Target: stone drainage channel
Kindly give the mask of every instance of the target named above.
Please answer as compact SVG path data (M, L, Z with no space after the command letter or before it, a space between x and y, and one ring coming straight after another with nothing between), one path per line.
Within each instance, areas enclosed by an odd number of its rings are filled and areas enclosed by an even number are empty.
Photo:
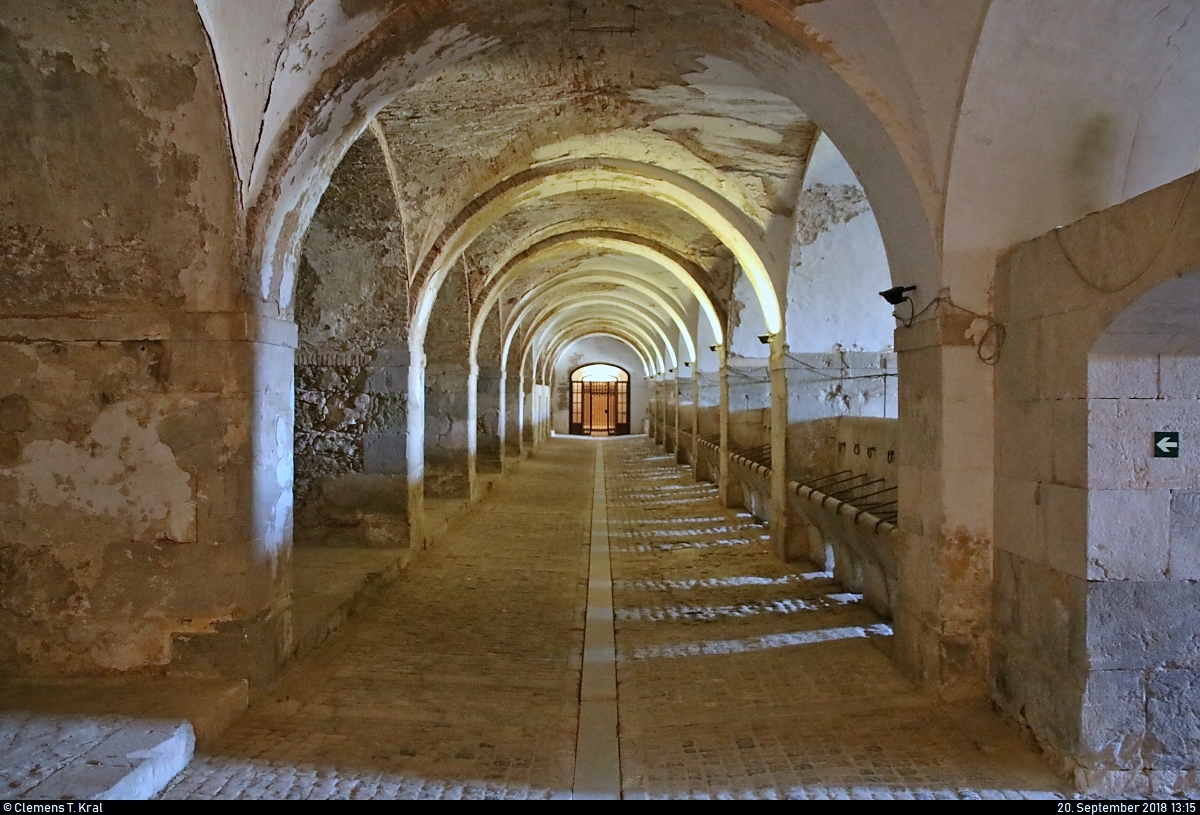
M580 691L579 723L572 797L585 800L621 799L621 788L613 595L606 499L603 442L596 443L587 598Z

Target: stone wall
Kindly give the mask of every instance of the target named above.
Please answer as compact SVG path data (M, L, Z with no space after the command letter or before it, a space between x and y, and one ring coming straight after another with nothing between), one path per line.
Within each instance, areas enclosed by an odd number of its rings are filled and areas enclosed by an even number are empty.
M405 442L407 430L407 288L404 249L389 178L379 146L369 131L351 147L326 191L307 234L297 282L296 313L300 342L295 375L295 495L297 544L399 547L408 544L407 465Z
M122 673L180 664L179 636L220 639L222 625L257 631L255 653L231 637L226 670L247 675L272 664L284 647L291 525L291 360L294 332L288 324L245 313L237 255L237 180L221 115L221 95L204 31L190 1L91 4L88 8L7 3L0 11L0 120L4 121L5 146L0 157L0 559L0 673ZM259 455L279 464L256 472ZM279 374L272 382L256 380L261 369Z
M1200 200L1193 175L1020 246L998 265L997 309L1008 335L997 369L993 693L1002 710L1025 723L1073 771L1080 785L1109 793L1190 790L1200 781L1200 709L1194 689L1200 682L1200 651L1194 648L1200 572L1195 566L1199 509L1194 498L1200 486L1200 404L1195 384L1200 366L1200 281L1191 273L1200 267ZM1182 433L1179 459L1153 458L1153 431L1173 429Z
M425 418L425 496L440 498L465 498L471 495L473 472L469 442L469 390L470 302L466 274L457 266L446 277L437 295L425 338L426 369Z

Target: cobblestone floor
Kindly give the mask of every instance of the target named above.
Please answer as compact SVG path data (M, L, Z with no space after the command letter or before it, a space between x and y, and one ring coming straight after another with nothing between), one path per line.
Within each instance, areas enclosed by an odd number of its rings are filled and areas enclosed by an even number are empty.
M569 792L573 777L593 474L593 445L584 442L549 444L451 530L433 551L418 553L407 570L374 603L354 617L323 646L291 668L280 683L162 793L163 798L542 798Z
M824 572L778 563L768 553L762 529L744 515L720 509L713 488L699 484L643 438L604 442L617 638L622 779L626 797L969 798L1040 797L1066 793L1034 751L987 707L947 707L903 680L885 656L890 629ZM397 582L320 648L288 670L281 682L163 792L163 798L543 798L570 794L574 765L595 442L553 439L429 552L419 553Z
M769 554L763 528L736 511L720 509L715 488L694 482L683 468L643 439L612 441L606 449L609 531L613 562L622 774L625 797L904 798L1024 798L1066 795L1066 790L1019 734L986 707L946 706L902 678L885 655L891 628L825 573L810 565L781 563Z

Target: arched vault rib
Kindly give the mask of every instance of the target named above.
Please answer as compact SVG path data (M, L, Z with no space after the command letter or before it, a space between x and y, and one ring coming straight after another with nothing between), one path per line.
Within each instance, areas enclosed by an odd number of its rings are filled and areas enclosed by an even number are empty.
M592 324L603 325L614 330L622 330L629 338L636 338L639 345L643 348L651 370L655 373L665 371L667 367L661 350L655 337L629 316L612 312L601 315L584 315L575 319L575 324ZM532 357L535 365L542 361L545 349L554 342L556 325L543 325L531 331L521 346L520 358L524 360ZM572 316L568 314L560 314L555 322L570 321Z
M678 364L676 353L672 342L663 327L630 304L609 300L601 313L587 314L594 306L589 303L571 303L539 315L538 322L531 325L525 345L541 352L552 342L556 331L560 330L564 323L568 324L582 312L584 317L609 320L624 324L631 330L643 335L653 349L658 371L662 372Z
M674 206L696 218L721 239L737 259L755 291L769 333L777 333L782 327L782 316L767 264L776 264L757 225L745 213L708 188L683 175L651 165L623 159L597 158L551 162L511 176L471 202L442 234L421 263L414 277L420 289L413 321L413 340L423 344L424 333L438 289L454 263L485 229L521 203L589 189L606 189L643 195Z
M567 330L560 334L556 347L560 349L567 347L571 343L587 336L604 335L619 339L634 349L641 360L647 377L654 375L657 369L654 350L646 345L647 340L640 335L629 330L626 326L602 319L592 318L575 323ZM520 356L520 363L522 367L532 357L535 373L537 364L542 361L533 355L532 346L526 345Z
M583 247L627 254L642 258L660 267L680 281L697 300L708 321L717 343L723 343L724 307L720 309L699 281L705 275L693 262L680 256L667 247L645 238L630 233L610 230L572 230L544 238L513 253L489 273L480 305L477 309L478 324L473 330L473 336L481 332L482 324L495 306L506 286L521 275L525 267L545 253L562 248Z
M673 365L678 365L674 344L666 330L670 325L668 321L648 310L645 305L622 298L613 292L608 294L592 294L584 301L577 301L546 305L534 318L531 324L530 336L534 335L542 325L548 326L557 321L557 317L566 313L585 309L594 310L601 316L608 316L618 312L621 316L630 315L639 320L641 325L650 329L661 338ZM538 303L529 310L530 315L542 304Z
M584 268L567 272L539 284L520 298L514 309L513 325L517 325L523 320L527 308L535 308L541 301L558 293L559 289L584 285L613 283L649 298L653 304L661 308L675 325L683 339L687 349L688 361L694 362L696 358L696 347L687 327L686 316L680 303L670 301L656 288L629 273L612 271L601 271Z
M600 320L587 320L573 325L571 329L559 335L558 339L544 356L543 362L547 371L553 370L559 358L574 342L593 336L607 336L621 341L633 349L643 364L644 375L648 378L655 375L656 370L652 357L645 349L640 347L636 338L623 332L622 327Z

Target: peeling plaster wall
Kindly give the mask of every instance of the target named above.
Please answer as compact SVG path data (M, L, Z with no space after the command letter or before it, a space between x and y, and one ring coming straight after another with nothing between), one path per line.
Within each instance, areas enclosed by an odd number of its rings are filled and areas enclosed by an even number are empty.
M91 673L186 667L191 657L216 647L227 649L221 669L244 676L267 671L286 647L291 523L291 333L288 327L239 315L237 187L218 84L203 28L191 2L9 4L0 11L0 114L6 147L0 155L0 371L0 645L0 672ZM258 654L220 633L234 621L257 636ZM275 370L286 386L256 377L261 370Z
M886 351L892 348L894 327L893 310L877 293L892 286L885 247L866 194L847 163L826 135L819 137L810 160L803 189L798 200L787 287L786 319L788 344L792 353L827 352L841 348L847 351Z
M402 547L407 544L407 468L405 447L408 419L407 378L408 289L403 239L400 234L390 179L380 147L368 133L353 146L334 175L307 234L298 282L296 314L300 340L296 369L296 544Z

